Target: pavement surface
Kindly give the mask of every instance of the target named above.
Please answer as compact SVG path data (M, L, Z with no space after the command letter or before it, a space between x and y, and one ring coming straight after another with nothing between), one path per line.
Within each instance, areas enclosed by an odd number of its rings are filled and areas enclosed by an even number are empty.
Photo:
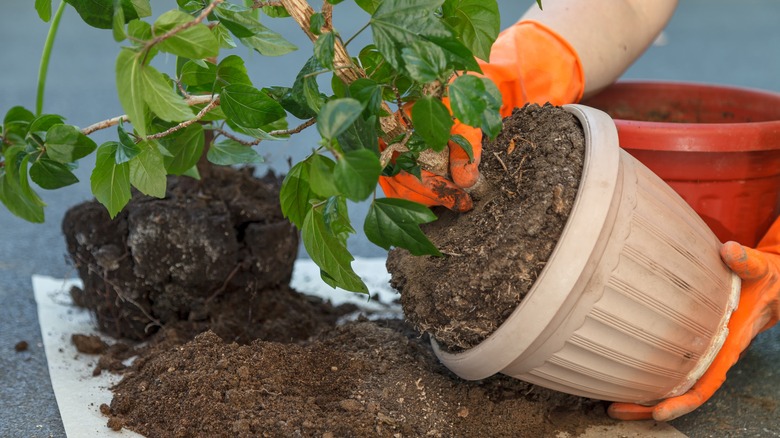
M63 278L77 275L65 258L65 248L59 225L67 208L91 197L88 183L91 163L85 161L77 173L80 184L54 192L39 191L48 204L46 225L29 224L0 209L0 307L0 437L62 437L64 431L50 383L30 280L33 273ZM780 3L775 0L683 0L662 38L626 72L624 78L685 81L734 85L780 92L780 27ZM670 424L691 437L780 437L780 423L777 412L780 389L780 329L775 328L760 335L737 366L730 372L726 384L712 400L698 410ZM51 63L44 111L67 115L70 123L83 126L121 113L113 83L117 45L101 31L85 26L72 9L66 11ZM35 15L32 1L5 1L0 8L0 116L14 105L34 106L38 58L49 27ZM278 28L303 49L298 57L285 57L273 70L248 67L259 74L252 79L259 84L289 84L309 51L309 44L294 32ZM272 144L261 149L273 169L284 170L291 151L309 151L297 143L314 144L312 135L298 135L285 144ZM533 2L500 1L505 26L510 24ZM384 252L359 235L349 244L356 255L367 257L383 256ZM366 21L347 18L335 25L347 36ZM92 138L99 143L113 139L114 132L98 132ZM175 59L162 56L155 61L163 68L170 69ZM15 353L14 346L21 340L30 344L27 351ZM153 3L161 11L175 2L159 0ZM353 204L350 208L358 216L367 207ZM264 59L252 55L250 63L260 66Z

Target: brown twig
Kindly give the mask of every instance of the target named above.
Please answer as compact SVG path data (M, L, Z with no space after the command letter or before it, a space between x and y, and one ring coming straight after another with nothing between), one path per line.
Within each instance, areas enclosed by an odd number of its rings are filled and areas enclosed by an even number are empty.
M88 135L96 131L108 128L129 120L126 114L98 122L88 126L81 131L83 134ZM190 106L208 103L218 99L218 95L205 95L201 96L191 96L184 101Z
M290 135L298 133L311 126L316 122L316 118L312 118L294 128L285 130L275 130L267 133L272 136ZM218 133L245 146L249 146L249 147L257 145L264 140L260 138L251 141L245 140L227 131L220 129L214 129Z
M283 5L281 1L266 1L254 0L252 5L251 7L252 9L256 9L266 7L283 7Z
M217 96L206 106L192 119L182 122L162 132L155 134L150 135L145 138L150 139L156 139L164 137L173 133L179 130L187 127L201 120L208 112L212 110L219 105L219 97Z

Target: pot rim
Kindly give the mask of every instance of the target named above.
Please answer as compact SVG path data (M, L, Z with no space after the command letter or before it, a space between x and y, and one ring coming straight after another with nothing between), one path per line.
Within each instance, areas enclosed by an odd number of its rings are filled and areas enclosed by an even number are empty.
M621 135L621 146L631 150L659 150L701 152L735 152L780 150L780 118L776 120L770 120L739 122L712 122L704 123L682 122L646 121L612 118ZM609 90L613 92L650 91L655 90L667 92L672 91L678 95L697 94L726 94L734 100L741 101L755 100L775 104L780 108L780 93L746 87L678 81L623 80L611 85L601 92ZM590 98L597 99L600 93ZM656 140L663 136L663 141Z
M572 294L580 294L584 288L583 273L588 270L589 254L594 253L603 229L612 223L609 217L619 174L619 153L617 131L611 118L604 112L594 108L577 104L570 104L562 107L577 117L583 128L586 146L581 181L569 218L549 259L530 291L503 324L485 340L473 348L457 353L446 352L431 336L431 341L435 354L451 370L464 379L473 380L483 379L499 372L522 355L546 332L551 322L562 312L568 312L566 302L572 303Z

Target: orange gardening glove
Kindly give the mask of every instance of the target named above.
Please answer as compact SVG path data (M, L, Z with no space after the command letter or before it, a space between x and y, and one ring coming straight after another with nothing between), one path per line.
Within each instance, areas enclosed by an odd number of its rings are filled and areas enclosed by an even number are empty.
M495 83L502 95L501 115L505 117L511 114L512 110L529 102L542 104L548 102L557 105L576 102L581 98L584 88L584 77L579 57L571 46L556 33L539 23L532 21L521 21L501 33L492 47L489 63L478 61L484 75ZM386 196L407 199L429 206L442 205L455 211L466 211L472 209L472 202L465 190L475 184L479 178L478 166L481 158L481 131L463 124L456 120L451 133L463 135L472 145L474 160L470 161L464 150L457 145L449 143L449 161L450 179L423 170L421 179L403 171L392 177L380 177L380 184Z
M725 381L727 372L737 361L756 335L776 324L780 316L780 219L776 221L756 249L747 248L735 242L726 242L720 250L723 261L742 279L742 287L739 302L728 323L729 332L723 346L705 373L685 394L667 399L654 406L644 406L628 403L613 403L608 410L609 415L614 418L624 420L636 420L653 419L657 421L669 421L695 410L709 399Z

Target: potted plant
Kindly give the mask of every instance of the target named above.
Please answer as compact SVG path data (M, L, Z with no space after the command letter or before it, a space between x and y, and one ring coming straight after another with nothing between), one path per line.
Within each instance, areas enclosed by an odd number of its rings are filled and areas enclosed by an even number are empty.
M710 84L639 81L627 81L614 84L583 103L606 111L615 119L621 146L651 169L680 194L701 216L722 242L733 240L749 246L755 246L780 212L780 133L780 95L773 92Z

